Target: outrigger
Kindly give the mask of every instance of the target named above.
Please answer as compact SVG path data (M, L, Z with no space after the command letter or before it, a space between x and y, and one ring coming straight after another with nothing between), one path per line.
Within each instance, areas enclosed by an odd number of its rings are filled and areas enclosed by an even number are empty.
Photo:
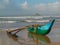
M41 34L41 35L45 35L48 34L51 31L51 29L54 23L55 19L52 20L46 24L41 26L41 25L38 24L33 24L33 25L26 26L22 28L19 28L11 31L7 31L7 33L12 34L13 36L16 36L16 33L20 32L21 30L24 30L27 29L28 31L32 33L35 33L35 34ZM14 32L14 33L13 32ZM13 34L12 33L13 33Z

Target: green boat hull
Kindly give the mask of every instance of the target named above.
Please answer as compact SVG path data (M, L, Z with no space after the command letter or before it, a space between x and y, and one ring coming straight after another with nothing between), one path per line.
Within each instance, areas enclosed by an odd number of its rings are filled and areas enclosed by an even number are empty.
M45 25L43 26L34 27L32 26L28 28L28 31L32 33L45 35L49 33L50 32L52 27L55 20L56 19L53 20Z
M32 33L39 34L45 35L49 33L51 31L49 30L35 30L37 31L33 30L29 30L28 28L28 31Z

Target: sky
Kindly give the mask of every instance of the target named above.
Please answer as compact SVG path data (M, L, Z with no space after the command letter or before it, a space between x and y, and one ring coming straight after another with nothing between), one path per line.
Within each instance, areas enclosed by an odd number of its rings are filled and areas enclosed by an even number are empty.
M33 15L37 13L41 14L42 15L50 15L48 16L52 15L56 16L55 15L59 16L60 14L60 0L0 0L0 16L7 16L5 15L10 16L14 15L12 16L22 15Z

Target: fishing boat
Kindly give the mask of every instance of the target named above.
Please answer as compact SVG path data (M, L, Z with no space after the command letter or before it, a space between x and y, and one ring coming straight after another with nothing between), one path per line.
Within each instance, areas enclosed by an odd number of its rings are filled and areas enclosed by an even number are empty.
M15 36L17 35L15 34L19 32L19 31L27 29L28 31L29 32L37 34L45 35L49 33L50 32L55 21L55 19L52 20L46 24L44 25L35 24L27 26L20 28L10 31L6 31L10 34L12 34L12 32L16 32L12 35Z
M45 35L49 33L50 32L55 20L54 18L53 20L42 26L40 26L40 25L34 28L34 26L28 28L28 31L36 34L40 34Z

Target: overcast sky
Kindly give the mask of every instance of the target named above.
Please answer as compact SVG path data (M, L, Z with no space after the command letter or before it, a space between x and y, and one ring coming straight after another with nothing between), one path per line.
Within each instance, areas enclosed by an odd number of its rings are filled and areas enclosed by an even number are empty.
M3 15L3 16L8 15L32 15L36 13L38 13L44 15L44 14L47 15L55 15L53 16L58 15L59 17L60 13L60 0L0 0L0 16Z

